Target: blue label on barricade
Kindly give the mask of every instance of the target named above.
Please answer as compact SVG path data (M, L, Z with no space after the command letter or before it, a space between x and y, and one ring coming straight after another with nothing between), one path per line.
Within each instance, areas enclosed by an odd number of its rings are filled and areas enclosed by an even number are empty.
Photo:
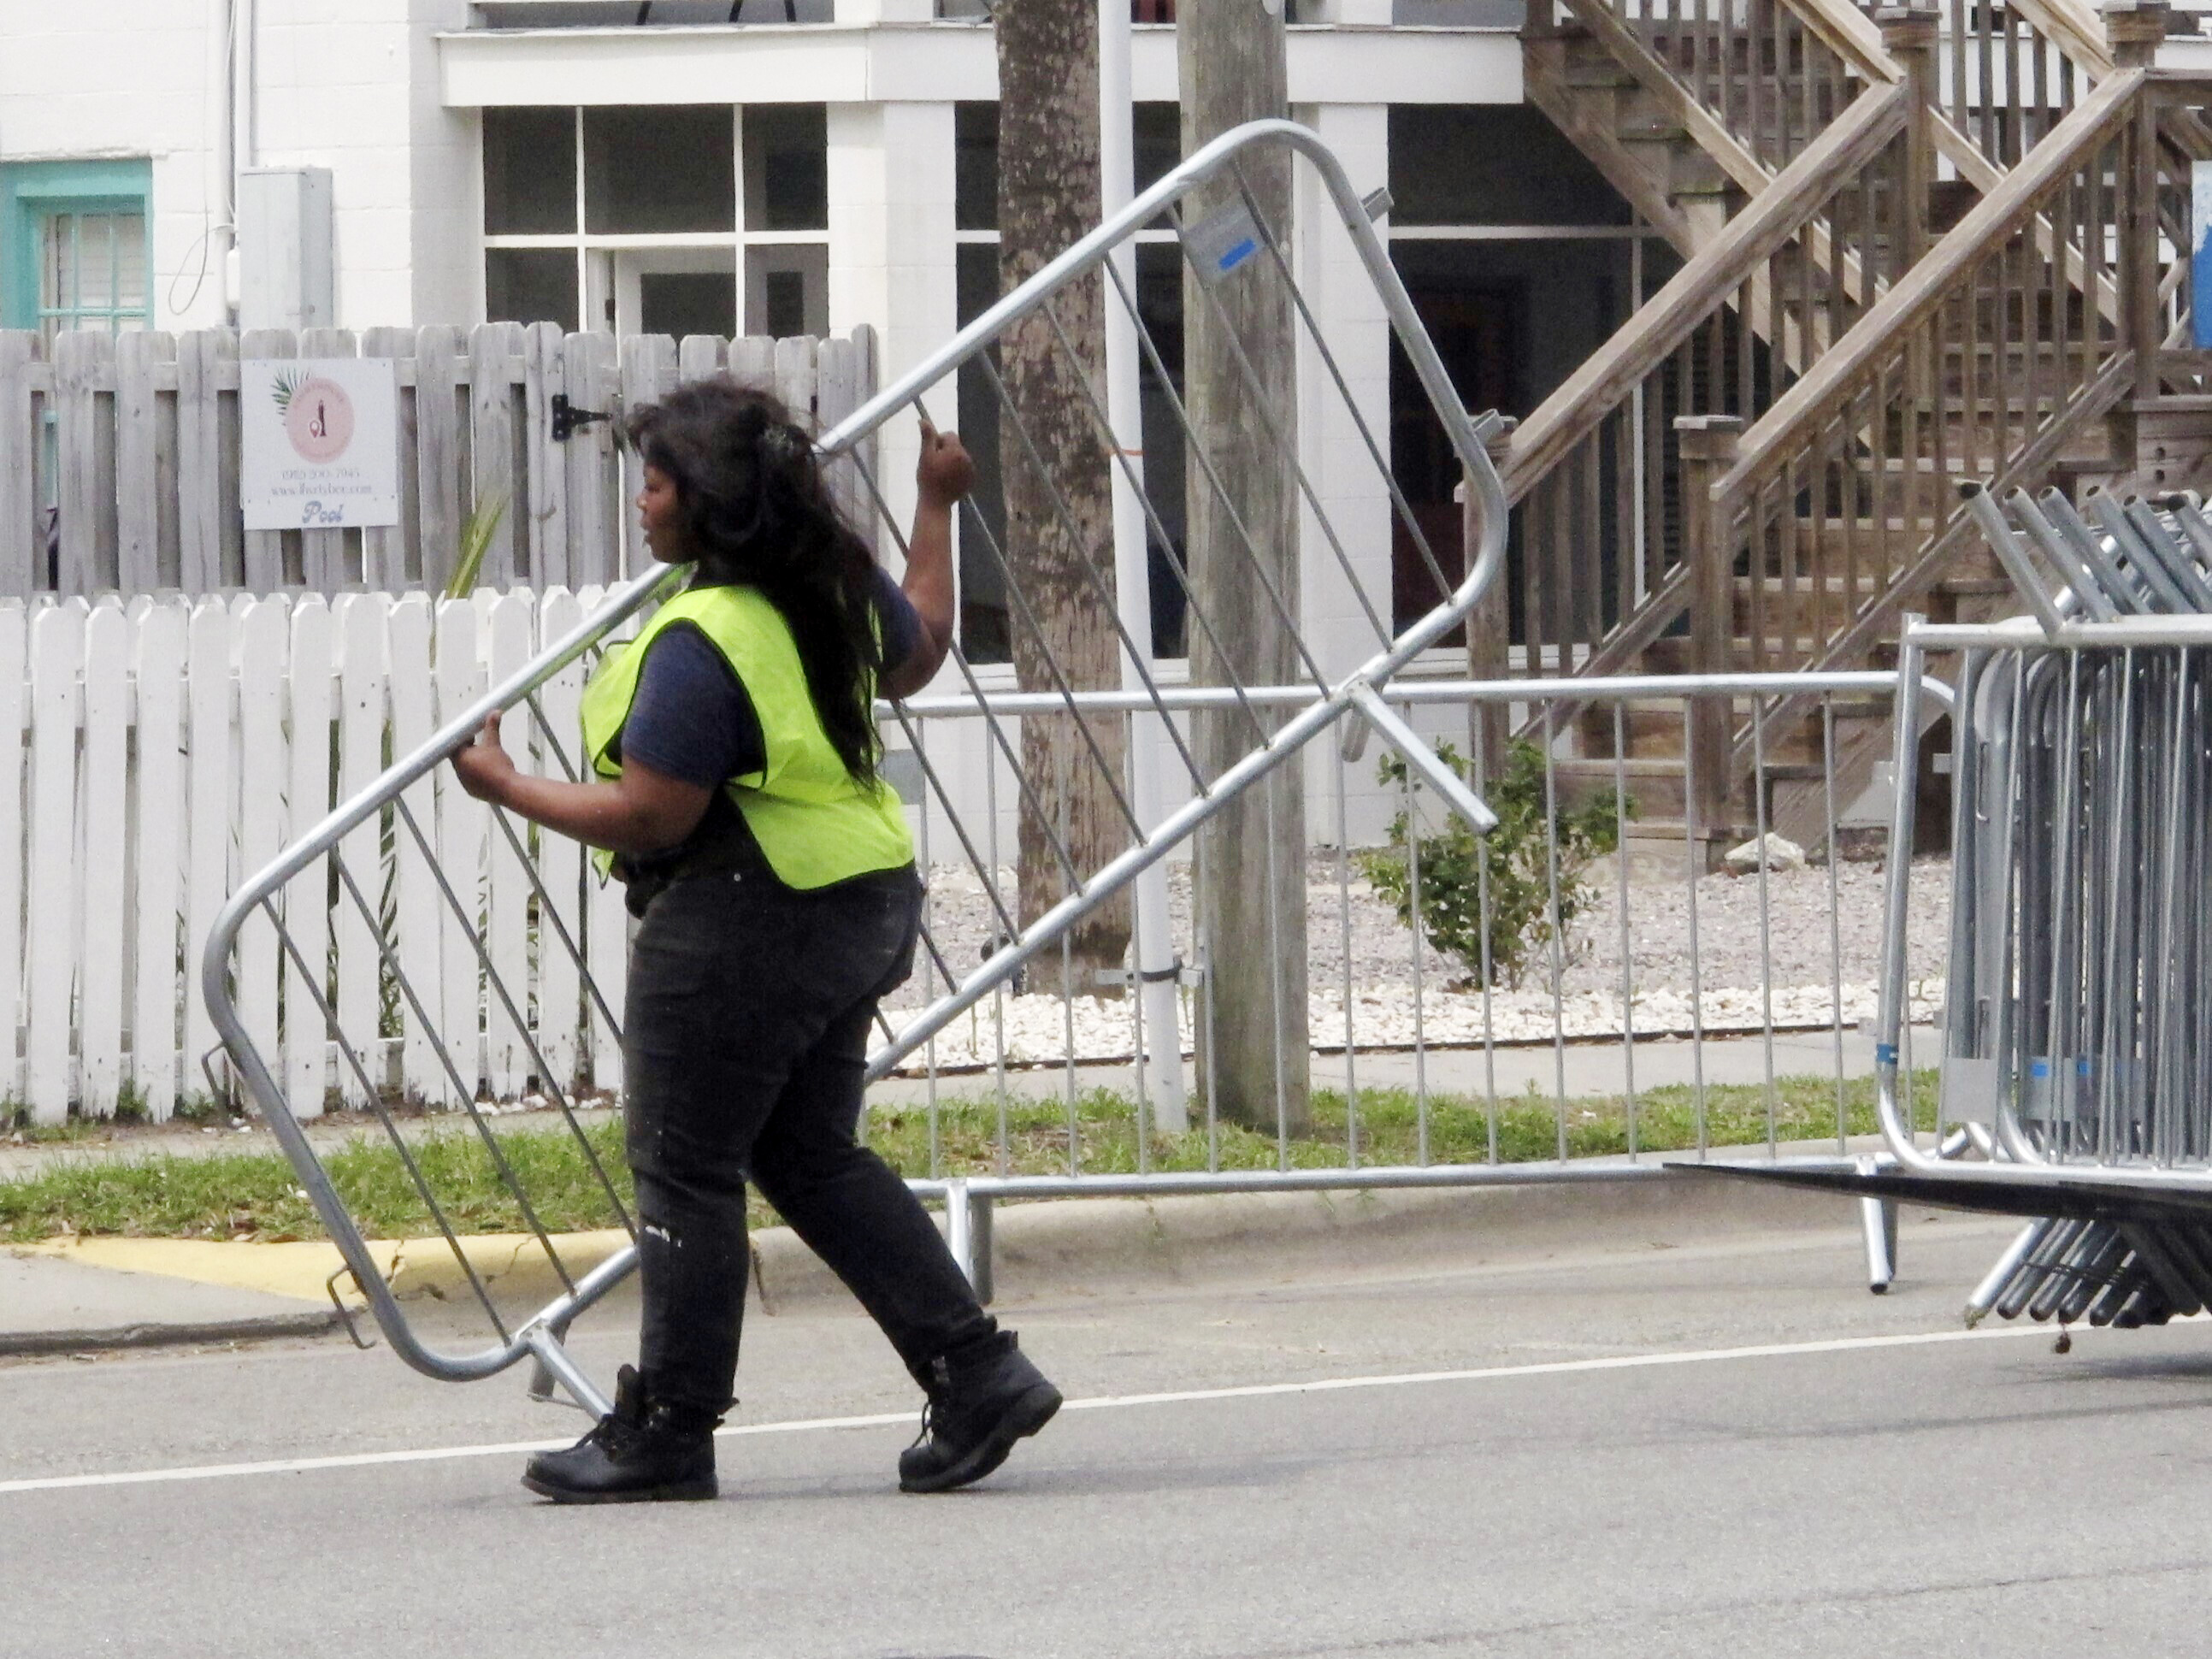
M2051 1075L2051 1066L2047 1060L2039 1058L2032 1061L2030 1068L2030 1077L2039 1080L2049 1079Z
M1887 1043L1876 1043L1875 1051L1877 1065L1893 1065L1897 1063L1899 1051L1895 1045Z

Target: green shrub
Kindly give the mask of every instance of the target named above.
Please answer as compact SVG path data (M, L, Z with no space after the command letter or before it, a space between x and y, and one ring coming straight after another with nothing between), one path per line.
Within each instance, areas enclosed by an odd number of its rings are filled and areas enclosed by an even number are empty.
M1420 925L1434 945L1464 964L1468 983L1517 986L1530 963L1548 967L1553 927L1544 759L1536 744L1519 739L1509 746L1502 776L1485 780L1480 793L1499 822L1485 837L1455 813L1440 833L1419 835L1418 844ZM1592 860L1617 848L1620 821L1636 818L1636 803L1610 789L1581 805L1558 816L1558 916L1563 962L1569 959L1569 931L1575 918L1596 895L1582 876ZM1413 924L1415 869L1407 856L1409 817L1402 810L1389 826L1388 847L1357 855L1362 872L1408 926ZM1379 765L1380 781L1402 792L1408 772L1403 759L1391 753ZM1463 779L1470 776L1467 762L1450 744L1443 744L1437 753Z

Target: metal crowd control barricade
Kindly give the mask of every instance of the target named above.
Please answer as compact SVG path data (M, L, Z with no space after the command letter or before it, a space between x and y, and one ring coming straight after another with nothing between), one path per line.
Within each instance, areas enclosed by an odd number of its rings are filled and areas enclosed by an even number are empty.
M1172 847L1353 712L1478 828L1490 822L1482 803L1376 694L1471 610L1503 568L1507 508L1480 421L1462 409L1358 196L1333 155L1307 129L1277 120L1243 127L1203 149L817 441L842 487L898 536L863 442L902 416L954 425L955 375L967 367L1000 403L1003 455L1019 444L1048 482L1054 475L1018 416L991 352L1017 325L1042 319L1087 399L1119 497L1125 533L1095 545L1053 488L1060 524L1086 556L1084 575L1121 620L1122 687L1079 690L1047 653L1045 689L994 708L964 660L957 664L969 698L1065 875L1066 897L1024 924L1000 902L988 830L963 822L904 710L882 708L887 741L906 751L963 858L981 872L1002 927L981 965L963 974L926 940L932 968L950 989L893 1032L871 1060L877 1078L1064 941L1071 927L1135 885L1134 929L1158 928L1164 908L1141 886ZM202 959L204 997L245 1092L273 1128L386 1340L416 1370L453 1381L489 1375L530 1356L541 1395L556 1383L587 1411L608 1407L562 1347L568 1325L630 1271L634 1248L578 1273L563 1260L540 1198L507 1154L482 1093L479 1054L496 1031L581 1144L603 1210L629 1229L618 1185L580 1123L572 1072L545 1053L543 998L580 995L612 1054L622 952L620 910L574 897L589 878L574 859L503 811L489 814L491 874L455 877L437 859L431 822L458 794L439 769L494 711L528 711L507 741L573 778L579 760L569 710L584 657L666 591L673 572L641 574L529 662L454 709L378 777L245 883L221 913ZM1224 503L1231 499L1139 314L1128 255L1142 229L1164 219L1202 278L1195 292L1218 308L1220 282L1280 284L1308 364L1307 409L1344 413L1401 525L1423 553L1444 601L1402 633L1368 605L1373 648L1351 672L1327 672L1299 637L1300 685L1167 690L1112 597L1115 571L1142 573L1145 533L1165 542L1164 502L1109 428L1106 393L1074 349L1064 315L1082 283L1129 318L1189 459ZM1371 428L1293 275L1294 251L1265 217L1245 170L1271 161L1306 170L1405 350L1470 483L1482 532L1462 580L1448 579L1389 471L1387 433ZM322 1090L324 1042L334 1048L340 1085L381 1121L428 1222L449 1245L491 1330L489 1345L459 1354L434 1348L415 1330L332 1175L301 1128L290 1092ZM473 1136L562 1290L548 1305L511 1310L459 1242L435 1176L400 1125L382 1054L395 1032ZM1075 724L1085 763L1118 816L1125 849L1095 870L1081 870L1022 763L1009 716L1046 710ZM1120 701L1151 717L1188 776L1186 804L1163 811L1098 739L1092 720ZM374 941L381 962L374 1024L348 1029L314 935L287 923L325 907ZM1298 462L1294 410L1272 406L1253 364L1242 358L1250 403L1295 484L1308 540L1364 592L1325 498ZM1224 709L1249 725L1247 752L1211 778L1201 775L1173 720L1176 704ZM234 980L281 969L288 997L283 1030L248 1028ZM1018 623L1031 619L1016 558L981 514L968 511L962 532L998 568ZM955 1251L972 1263L989 1210L955 1181L915 1183L946 1197ZM418 986L394 940L410 921L441 930L441 988ZM531 922L523 955L501 957L487 919L520 902ZM1285 628L1298 631L1250 531L1234 526ZM1187 224L1183 212L1194 190L1212 181L1231 206ZM1188 629L1218 637L1238 618L1208 616L1185 587ZM385 900L394 870L412 883L396 912ZM531 959L567 966L529 983ZM1139 512L1130 564L1129 507Z
M1906 697L1931 653L1957 653L1953 855L1938 1130L1933 1147L1913 1133L1902 1044L1912 885L1913 792L1899 788L1893 830L1877 1064L1887 1157L1878 1171L1837 1182L1886 1196L2033 1218L1970 1296L1966 1314L2138 1327L2212 1304L2212 528L2197 497L2091 498L2081 511L2059 491L1996 498L1972 489L1971 509L2033 614L1991 625L1909 625L1899 666ZM1897 776L1908 777L1913 754L1900 730Z

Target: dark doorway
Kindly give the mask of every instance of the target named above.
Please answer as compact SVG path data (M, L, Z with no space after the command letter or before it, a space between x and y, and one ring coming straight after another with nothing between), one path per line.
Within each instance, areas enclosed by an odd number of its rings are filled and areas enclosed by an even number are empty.
M726 337L737 333L735 282L729 272L643 273L640 278L641 331L649 334L666 334L679 339L692 333Z
M1436 606L1460 581L1466 569L1461 507L1453 495L1461 478L1460 461L1395 331L1391 346L1391 464L1393 475L1434 560L1434 569L1403 517L1394 514L1392 603L1393 628L1401 631ZM1522 284L1469 284L1449 281L1408 283L1409 292L1464 408L1474 411L1517 409L1515 366L1521 359L1527 295Z

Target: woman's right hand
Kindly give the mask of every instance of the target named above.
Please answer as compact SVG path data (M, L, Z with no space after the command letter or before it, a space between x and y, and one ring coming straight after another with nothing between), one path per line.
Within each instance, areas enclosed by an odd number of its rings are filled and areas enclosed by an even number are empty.
M916 470L916 481L921 501L925 505L950 507L968 494L975 483L975 465L956 433L939 433L926 418L921 422L921 450Z
M465 793L476 799L504 805L507 788L517 774L515 764L501 744L499 733L501 715L494 711L473 738L456 750L449 758Z

